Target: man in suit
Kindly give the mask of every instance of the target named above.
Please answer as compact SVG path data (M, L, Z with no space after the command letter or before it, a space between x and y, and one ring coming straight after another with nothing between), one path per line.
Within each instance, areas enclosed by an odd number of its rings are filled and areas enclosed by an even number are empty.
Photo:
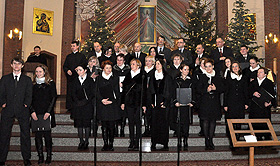
M163 56L165 58L163 58L166 62L168 66L171 62L171 50L165 47L165 42L166 44L165 37L161 35L157 38L157 51L159 56Z
M185 47L185 43L183 38L179 38L181 39L178 39L177 43L178 49L173 51L172 50L172 54L171 52L172 56L176 54L180 54L183 58L183 63L187 65L191 68L195 68L194 67L192 56L190 52L189 50L188 52L188 50L183 47Z
M205 53L204 52L204 46L202 44L198 44L196 48L196 54L193 58L194 62L193 62L195 65L195 67L199 65L200 62L199 62L201 58L205 57L206 58L210 57Z
M86 56L81 53L79 53L79 42L77 41L72 41L71 46L72 53L68 55L67 56L64 63L63 67L63 71L65 72L67 79L67 89L66 104L66 108L70 111L72 108L72 103L73 103L71 95L72 87L72 83L76 77L78 77L77 73L75 70L76 67L80 64L82 64L87 63Z
M212 58L214 61L214 68L216 72L220 75L223 67L224 61L226 58L227 57L232 57L234 60L234 57L231 48L224 46L225 43L223 39L221 38L217 38L216 40L216 44L217 48L211 51L210 58Z
M102 56L102 47L100 43L98 42L94 42L94 47L95 53L92 55L95 56L98 58Z
M116 57L117 57L118 53L119 55L119 51L120 43L118 42L117 41L114 45L114 51L112 55Z
M140 43L135 43L134 46L134 50L133 55L132 53L133 58L139 59L142 65L142 69L145 65L145 59L147 55L148 54L146 54L142 52L141 51L142 48Z
M31 53L31 54L28 58L26 62L36 63L35 62L41 63L47 66L47 61L46 57L42 54L41 55L41 50L40 46L35 46L34 49L34 53Z
M241 54L237 55L236 60L240 63L249 63L249 61L252 56L249 54L248 53L249 50L247 46L246 45L242 45L240 48L240 53Z
M9 148L11 134L12 128L14 122L14 118L17 118L19 123L20 130L21 153L24 160L24 165L26 166L31 165L30 159L31 157L30 125L29 118L30 120L30 113L29 108L31 104L32 98L32 83L31 78L21 73L21 69L23 68L24 64L23 60L17 57L12 59L11 65L13 72L9 74L2 77L0 84L0 103L2 107L1 118L0 133L0 165L5 165Z

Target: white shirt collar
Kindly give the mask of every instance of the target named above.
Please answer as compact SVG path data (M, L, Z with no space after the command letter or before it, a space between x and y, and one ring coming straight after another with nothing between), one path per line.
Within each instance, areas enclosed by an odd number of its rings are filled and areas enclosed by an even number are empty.
M14 80L16 75L17 77L18 82L19 81L21 74L22 73L17 74L17 76L14 72L13 74L13 75Z
M226 78L227 74L230 70L231 69L227 68L226 69L224 73L224 78Z
M164 50L164 46L160 47L161 46L156 47L158 48L158 52L160 52L160 48L162 52Z
M75 52L72 53L75 54L79 51L75 51Z
M102 55L102 51L98 52L100 53L96 52L97 57L100 57Z
M198 57L201 58L202 58L203 54L202 52L202 54L198 54Z
M161 72L158 72L156 69L155 71L155 76L156 80L162 80L164 75L163 74L162 70Z
M135 77L136 75L140 73L141 70L139 69L136 71L135 72L131 70L130 72L131 74L131 78Z
M179 68L181 64L177 65L174 64L174 66L176 69L180 69Z
M87 73L83 76L85 77L78 76L79 80L81 84L81 86L87 77Z
M102 77L107 80L111 79L109 78L114 74L112 72L108 75L107 76L103 70L102 75Z
M267 77L264 77L261 81L257 76L258 85L260 86L265 79Z
M154 64L151 68L148 68L148 66L145 66L144 69L146 73L148 73L154 68Z
M187 75L185 79L184 79L182 75L179 77L183 79L183 80L190 79L192 79L188 76Z
M260 67L260 65L257 66L257 67L253 69L250 65L250 68L249 68L251 72L258 70Z
M125 66L125 64L124 64L120 66L116 65L121 69L123 69Z
M206 70L204 69L200 66L200 69L204 75L206 72Z
M230 75L232 79L238 79L236 80L240 81L242 77L242 73L241 75L236 75L235 73L231 72Z
M105 55L105 57L110 58L112 55L111 56Z

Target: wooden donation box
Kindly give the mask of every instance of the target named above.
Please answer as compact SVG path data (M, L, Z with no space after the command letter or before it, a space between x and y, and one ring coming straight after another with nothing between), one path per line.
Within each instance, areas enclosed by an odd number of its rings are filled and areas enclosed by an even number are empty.
M31 78L33 82L33 77L35 69L37 65L42 64L40 63L28 62L24 64L24 66L23 70L24 74L30 77L31 77Z
M254 147L261 146L278 146L280 145L280 141L278 141L277 137L271 123L269 119L227 119L228 126L229 128L232 141L234 147L249 147L249 165L252 166L254 165ZM256 134L261 134L268 134L271 136L271 140L267 140L257 141L256 136ZM238 130L233 128L233 124L248 125L248 129L241 130L241 129ZM267 125L267 129L263 130L254 130L254 125ZM242 140L242 141L237 140L236 136L238 133L238 135L243 134L246 141Z

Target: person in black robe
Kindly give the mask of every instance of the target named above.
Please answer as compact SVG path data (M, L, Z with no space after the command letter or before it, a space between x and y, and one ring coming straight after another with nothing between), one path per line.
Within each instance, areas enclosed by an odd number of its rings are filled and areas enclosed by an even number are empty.
M107 60L111 61L113 65L116 64L116 56L112 54L113 50L113 48L111 47L106 47L108 48L104 48L104 54L103 54L99 57L98 58L100 64L102 64L103 61L107 61Z
M149 87L149 83L153 74L154 74L155 68L154 66L155 62L155 56L151 55L147 56L146 56L145 60L144 73L147 79L147 88ZM151 130L150 132L151 125L152 107L149 105L147 105L147 109L145 113L144 114L144 118L145 132L143 134L144 137L150 137L151 135Z
M71 47L72 53L68 55L67 56L63 65L63 71L65 72L67 80L67 85L66 104L66 108L71 112L73 101L71 97L72 88L73 88L72 84L73 82L78 76L75 70L75 69L79 64L83 64L87 63L87 61L85 55L84 55L78 51L79 47L79 42L77 41L72 41L71 43Z
M251 58L253 56L248 53L249 51L249 50L248 46L244 45L243 44L240 48L240 55L239 53L236 57L236 61L238 61L240 63L249 63L249 61Z
M102 120L101 121L102 127L102 135L104 143L104 145L102 149L102 151L113 151L114 133L115 122L121 118L120 113L120 101L119 103L120 95L119 80L118 76L114 75L112 71L112 64L113 63L108 60L103 62L102 61L101 67L103 71L101 75L97 77L97 90L98 88L97 97L97 113L98 119Z
M268 69L262 67L258 69L257 78L250 83L249 88L249 95L251 100L255 97L257 98L261 97L260 90L263 89L269 93L269 94L274 97L270 100L266 101L263 103L255 103L254 101L251 101L251 110L250 108L249 117L251 119L270 119L271 121L271 106L275 107L277 106L277 102L276 102L274 86L273 82L266 77L268 73ZM263 140L263 139L267 140L271 140L271 135L266 133L258 133L260 134L256 134L258 140ZM267 125L263 124L253 124L253 128L256 130L268 130L268 129Z
M197 85L199 81L201 76L206 72L205 63L205 61L209 58L203 57L198 61L200 61L199 66L195 66L197 67L193 70L192 77L194 88L194 92L196 97L199 98L200 98L200 94L198 93L197 92ZM200 130L198 134L200 136L204 136L203 129L203 121L200 117L199 110L199 101L200 100L196 101L196 105L193 108L198 111L198 114L200 126Z
M171 78L165 71L163 67L165 64L164 60L160 59L156 61L155 66L156 70L153 74L149 83L148 93L149 95L148 102L152 107L152 114L151 135L151 140L152 144L151 148L152 150L156 150L156 144L161 144L164 146L162 150L168 150L169 132L168 113L167 109L170 105L171 95L171 86L172 82Z
M215 148L213 141L216 125L216 120L220 120L222 115L221 111L220 96L221 92L223 92L224 88L223 81L221 77L215 72L214 67L214 62L212 59L208 59L205 63L206 70L205 74L201 76L200 80L198 83L197 87L197 91L200 95L199 107L199 111L200 117L203 121L203 129L205 137L205 149L208 150L214 150Z
M44 120L47 120L50 116L51 118L51 126L52 128L56 126L55 119L54 107L56 100L57 94L55 82L51 79L48 71L46 66L44 65L38 65L35 69L35 73L33 81L33 91L31 109L31 116L35 121L38 120L37 114L38 115L44 115ZM50 164L51 163L52 155L52 143L51 130L49 131L36 131L35 134L35 144L39 159L37 164L41 164L44 162L43 147L43 142L42 137L44 137L47 154L47 157L45 162L46 164Z
M88 60L87 72L91 78L92 77L94 79L99 75L101 74L102 70L100 67L98 58L94 56L91 56Z
M33 63L37 63L35 62L43 64L47 66L47 60L44 54L41 54L41 50L40 46L35 46L34 48L34 52L32 53L31 54L27 59L26 63L30 62Z
M80 140L80 142L78 146L78 150L87 149L88 149L89 141L90 129L91 125L91 121L93 118L93 100L94 94L93 79L86 73L87 69L87 65L86 63L84 64L79 64L75 69L78 75L74 80L73 83L72 93L71 93L73 101L73 108L72 115L74 119L74 127L78 129L78 136ZM85 138L84 136L85 133Z
M231 65L228 77L225 80L224 106L223 104L223 106L225 111L225 122L227 123L227 119L244 119L245 117L245 110L248 109L249 102L248 99L248 84L246 76L243 75L242 72L239 62L235 61ZM233 149L233 147L228 126L229 125L226 125L226 133L230 141L230 148ZM234 124L234 129L241 129L241 125L239 124ZM237 139L239 139L239 135L237 135Z
M180 127L180 136L179 147L181 150L181 139L183 136L183 148L184 150L188 150L188 139L189 135L190 117L190 111L191 107L193 107L195 103L195 99L194 97L195 93L194 90L194 86L192 78L189 76L189 72L190 68L186 64L182 64L180 67L180 70L181 76L176 78L173 82L173 87L172 89L173 95L172 99L173 103L177 109L176 111L177 117L178 120L178 111L180 111L180 124L177 123L179 122L174 122L177 126L177 132L179 138L179 134L178 127ZM178 101L176 89L178 88L191 88L192 92L192 102L187 104L188 105L183 105Z
M142 108L145 112L146 110L146 86L143 84L147 81L144 74L142 70L141 72L141 64L140 60L136 59L132 59L130 63L131 70L130 71L126 76L122 84L123 90L121 100L121 109L124 110L126 109L128 117L129 129L130 144L128 148L129 152L131 150L139 151L139 142L141 131L140 108ZM135 133L135 125L136 127L136 136Z
M259 60L258 58L254 56L255 57L251 57L250 61L249 59L250 65L250 67L246 68L242 71L247 78L248 78L248 83L253 82L251 81L256 80L257 76L258 69L262 66L259 65Z

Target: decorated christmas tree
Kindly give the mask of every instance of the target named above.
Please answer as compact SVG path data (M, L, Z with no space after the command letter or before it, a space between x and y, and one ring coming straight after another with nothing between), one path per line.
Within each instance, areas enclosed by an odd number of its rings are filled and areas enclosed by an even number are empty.
M231 20L228 26L229 27L229 31L227 35L227 38L226 42L228 46L232 48L233 52L234 56L235 55L239 54L240 50L240 46L244 45L248 46L249 50L249 54L250 53L254 54L261 46L258 45L256 41L256 31L255 18L253 14L248 14L250 9L246 9L245 6L246 3L242 0L237 0L233 3L234 7L232 11L233 14L234 12L234 16Z
M212 15L212 7L211 2L207 2L203 0L192 0L190 3L190 9L187 10L185 14L187 21L187 25L184 25L186 26L180 28L180 32L184 34L186 45L190 51L194 52L198 44L203 44L205 48L205 52L209 53L211 50L215 45L216 33L215 23L216 22L211 19Z
M104 48L109 46L113 46L113 44L115 41L114 33L115 33L110 27L112 23L113 22L106 22L106 14L110 8L105 5L105 1L103 0L98 0L94 18L90 21L89 20L90 26L89 34L87 37L82 47L82 51L87 57L88 55L88 53L93 51L94 49L94 42L99 42L102 46Z

